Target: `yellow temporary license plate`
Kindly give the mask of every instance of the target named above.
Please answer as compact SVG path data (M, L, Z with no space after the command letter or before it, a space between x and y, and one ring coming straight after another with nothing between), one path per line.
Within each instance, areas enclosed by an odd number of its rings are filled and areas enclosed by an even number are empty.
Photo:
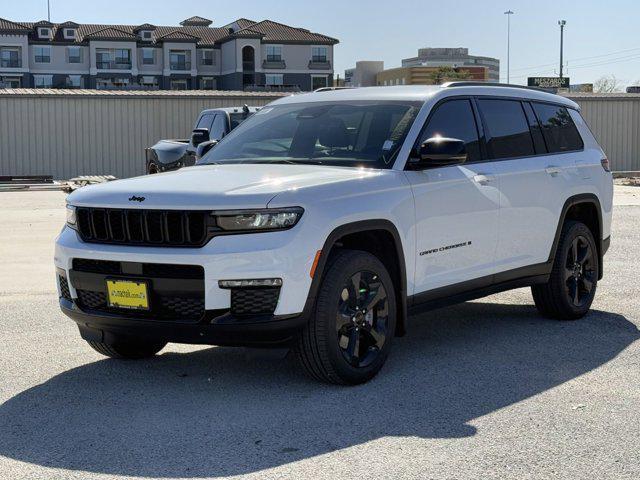
M107 280L108 304L112 307L128 309L134 309L149 310L148 292L147 283L140 281L118 280Z

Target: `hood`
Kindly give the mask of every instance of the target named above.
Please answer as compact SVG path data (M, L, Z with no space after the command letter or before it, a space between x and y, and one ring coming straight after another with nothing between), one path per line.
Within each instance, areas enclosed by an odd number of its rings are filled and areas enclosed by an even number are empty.
M228 165L212 165L189 167L176 171L121 180L81 188L69 195L68 202L73 205L116 208L187 209L230 209L265 208L278 193L340 182L344 182L379 175L381 171L358 168L278 164L265 165L255 164L232 164Z

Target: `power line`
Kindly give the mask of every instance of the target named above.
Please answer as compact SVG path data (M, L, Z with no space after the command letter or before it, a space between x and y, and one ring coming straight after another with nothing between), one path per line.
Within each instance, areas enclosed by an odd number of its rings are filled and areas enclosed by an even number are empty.
M640 47L634 48L612 52L591 56L575 58L570 62L576 61L587 60L606 57L634 51L640 51ZM511 71L520 71L531 70L544 67L552 66L556 65L556 62L549 62L551 63L542 64L534 66L515 68L517 69L511 69ZM569 63L569 61L566 62Z

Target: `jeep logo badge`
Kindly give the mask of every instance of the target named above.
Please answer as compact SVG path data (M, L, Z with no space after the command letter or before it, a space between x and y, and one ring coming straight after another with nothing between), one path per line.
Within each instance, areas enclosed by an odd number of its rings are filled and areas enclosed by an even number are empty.
M129 198L129 201L133 201L142 202L145 200L145 197L139 197L134 195Z

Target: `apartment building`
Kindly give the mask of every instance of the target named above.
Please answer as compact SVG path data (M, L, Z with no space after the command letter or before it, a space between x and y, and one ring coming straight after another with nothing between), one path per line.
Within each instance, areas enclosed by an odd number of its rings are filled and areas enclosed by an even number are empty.
M0 87L12 88L169 89L203 89L273 91L306 91L333 85L333 48L338 39L268 20L257 22L242 18L221 27L214 27L211 20L196 16L180 22L180 26L158 26L147 23L140 25L106 25L80 24L70 21L62 23L40 22L15 22L0 18Z

